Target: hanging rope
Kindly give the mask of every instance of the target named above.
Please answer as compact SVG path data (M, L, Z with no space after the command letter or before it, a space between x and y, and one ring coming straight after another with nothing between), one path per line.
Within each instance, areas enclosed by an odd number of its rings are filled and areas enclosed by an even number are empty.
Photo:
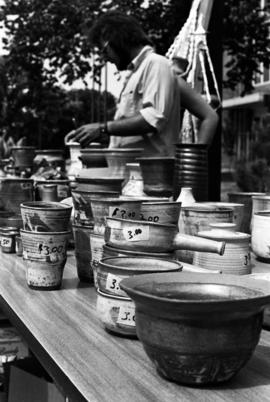
M203 91L205 91L206 99L210 104L211 100L211 94L210 94L208 77L210 75L219 104L221 105L221 99L207 43L206 36L206 31L202 24L202 15L199 16L199 12L202 0L194 0L192 4L189 16L173 43L167 52L166 55L172 62L174 58L187 60L186 67L181 75L190 84L192 88L195 88L199 74L202 74L202 81ZM198 123L198 119L185 110L182 123L182 127L179 138L180 142L197 142ZM209 70L209 74L207 74L207 69Z

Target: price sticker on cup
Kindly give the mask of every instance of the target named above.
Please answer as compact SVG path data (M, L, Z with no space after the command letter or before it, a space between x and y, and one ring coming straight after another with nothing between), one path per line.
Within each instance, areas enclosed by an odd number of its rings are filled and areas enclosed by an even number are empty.
M4 237L4 235L1 239L1 243L2 247L11 247L12 243L12 238Z
M115 293L119 291L120 290L120 286L119 285L121 281L121 278L112 274L108 273L108 275L106 281L106 288L107 290Z
M134 327L136 325L135 318L135 306L133 307L129 305L126 305L120 306L117 321L117 323L120 324Z
M129 227L125 228L123 228L123 235L125 239L125 240L134 242L139 241L145 241L149 240L149 227L147 226L142 226L138 225L138 226L130 228Z

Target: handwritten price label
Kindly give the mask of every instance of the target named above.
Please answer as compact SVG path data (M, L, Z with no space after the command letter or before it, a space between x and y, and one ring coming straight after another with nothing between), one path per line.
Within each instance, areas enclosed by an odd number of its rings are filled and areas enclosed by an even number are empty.
M4 247L11 247L12 243L12 239L11 238L3 237L2 237L1 241L1 245Z
M139 241L144 241L149 240L149 227L147 226L138 226L134 228L123 228L123 235L125 239L125 240L134 242Z
M132 211L127 211L127 210L123 208L115 207L110 206L109 209L109 217L113 217L125 219L131 219L136 217L136 212Z
M107 290L115 292L120 290L120 286L119 285L121 281L122 280L118 277L114 275L109 273L107 277L106 284L106 288Z
M134 327L136 325L135 318L135 306L133 307L129 305L125 305L127 306L120 306L119 310L119 314L117 319L117 323L120 324Z
M54 246L52 247L45 245L41 243L38 246L38 250L40 254L45 256L53 254L60 254L65 250L63 245Z

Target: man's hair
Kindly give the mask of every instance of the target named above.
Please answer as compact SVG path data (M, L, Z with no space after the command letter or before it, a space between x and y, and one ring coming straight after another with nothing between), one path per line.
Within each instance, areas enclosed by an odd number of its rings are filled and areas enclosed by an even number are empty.
M130 49L130 47L135 47L141 45L152 45L151 41L144 32L139 23L134 17L122 13L118 11L111 11L104 14L94 23L89 32L89 37L90 41L93 46L101 47L101 42L109 41L110 45L115 49Z

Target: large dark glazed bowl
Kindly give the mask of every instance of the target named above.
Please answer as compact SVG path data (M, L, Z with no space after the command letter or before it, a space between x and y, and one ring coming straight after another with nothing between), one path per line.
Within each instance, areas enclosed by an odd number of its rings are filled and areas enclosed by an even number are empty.
M270 284L265 281L255 281L251 279L229 275L194 274L181 272L166 274L150 274L127 278L122 280L120 286L135 302L136 310L136 328L138 337L141 341L147 354L155 365L159 374L168 379L179 383L196 385L220 383L230 379L245 365L252 355L259 340L262 324L264 307L270 302Z

